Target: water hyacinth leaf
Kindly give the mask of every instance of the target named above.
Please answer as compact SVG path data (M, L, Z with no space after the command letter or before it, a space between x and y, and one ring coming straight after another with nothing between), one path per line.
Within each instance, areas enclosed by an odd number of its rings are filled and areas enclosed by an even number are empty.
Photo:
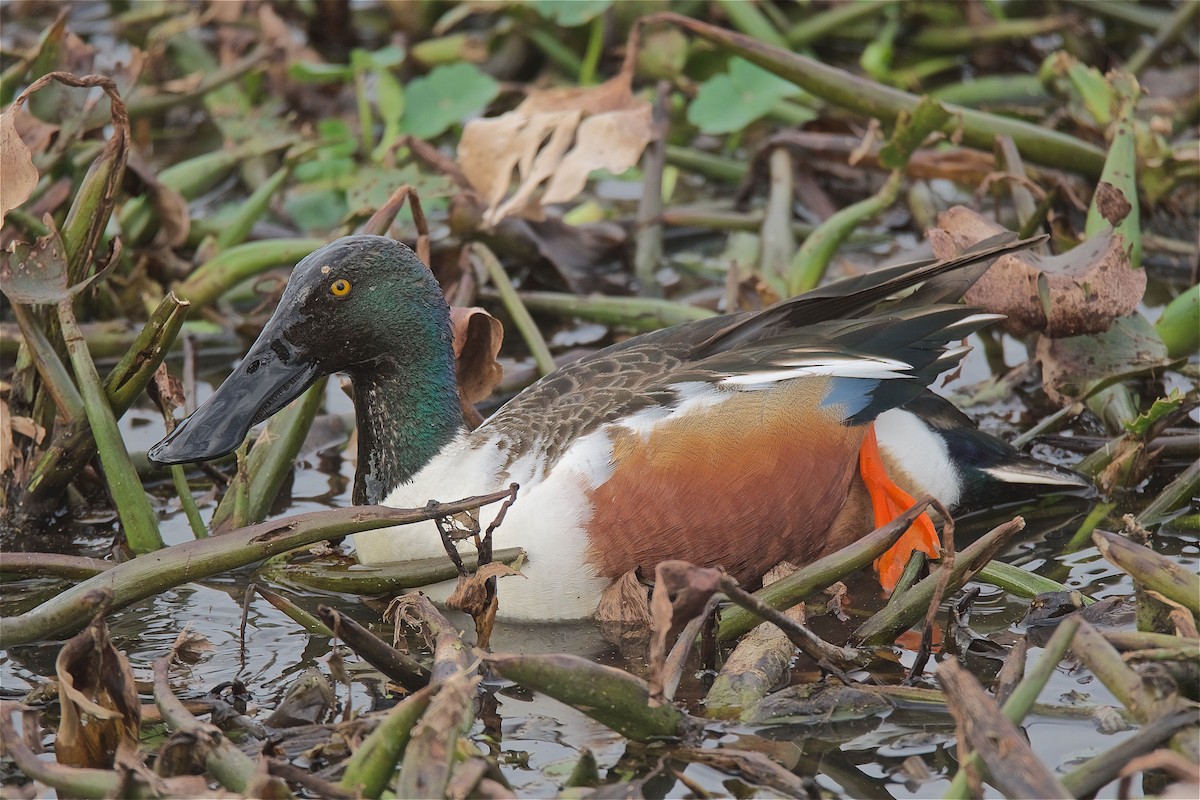
M23 204L31 195L39 179L39 173L33 163L30 150L18 134L15 123L15 109L9 108L0 115L0 173L5 177L0 184L0 225L9 211Z
M705 133L716 134L739 131L768 113L779 100L800 94L795 85L742 58L732 58L727 73L714 76L700 85L694 100L688 105L687 120Z
M577 27L591 21L609 9L612 5L612 0L528 0L528 4L544 18L565 27Z
M32 244L20 241L14 243L0 261L0 289L12 302L27 305L53 305L70 296L67 275L66 253L59 233L53 219L48 215L42 220L50 230L49 234L39 238Z
M407 87L407 95L401 126L406 133L422 139L430 139L448 130L451 126L483 111L499 93L499 83L475 66L467 62L436 66L428 75L412 80Z
M1050 337L1067 337L1106 331L1115 319L1132 313L1140 302L1147 282L1144 272L1130 268L1128 249L1121 235L1110 230L1097 235L1064 254L1051 256L1028 251L1002 256L965 294L965 302L1008 317L1002 324L1017 336L1038 330ZM952 257L958 250L1006 230L974 210L961 206L956 206L939 215L937 228L929 230L929 240L938 258Z
M1040 337L1037 347L1037 357L1042 366L1044 389L1053 402L1062 404L1085 399L1109 385L1162 368L1172 363L1166 348L1153 327L1141 314L1134 314L1116 320L1108 330L1102 333L1060 338Z
M1137 418L1127 422L1124 426L1128 432L1141 437L1145 437L1153 425L1182 406L1187 398L1177 389L1172 389L1171 393L1166 397L1157 398L1148 410L1141 414Z

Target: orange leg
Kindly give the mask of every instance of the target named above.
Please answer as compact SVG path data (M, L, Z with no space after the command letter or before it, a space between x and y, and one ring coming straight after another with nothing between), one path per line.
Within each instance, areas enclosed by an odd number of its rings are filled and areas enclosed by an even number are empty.
M860 473L872 501L875 527L882 527L913 506L915 500L888 477L879 450L873 424L868 427L860 448L859 459ZM937 558L940 552L938 538L932 522L927 513L922 513L894 545L874 562L882 587L889 592L894 589L913 551L919 550L932 558Z

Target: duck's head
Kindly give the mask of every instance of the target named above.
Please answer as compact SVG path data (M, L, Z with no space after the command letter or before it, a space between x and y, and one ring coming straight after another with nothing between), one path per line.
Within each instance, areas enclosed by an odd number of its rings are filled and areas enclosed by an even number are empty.
M428 269L407 246L382 236L358 235L342 238L312 253L296 265L277 308L244 359L217 391L173 432L149 450L149 458L160 466L218 458L238 448L250 427L278 412L321 376L346 371L356 380L383 371L415 384L442 376L421 374L444 369L448 357L453 385L447 306L439 287Z

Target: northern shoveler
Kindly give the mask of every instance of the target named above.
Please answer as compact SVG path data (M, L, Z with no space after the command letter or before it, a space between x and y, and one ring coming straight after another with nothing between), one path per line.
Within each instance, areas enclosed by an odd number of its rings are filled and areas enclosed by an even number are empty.
M521 488L498 533L497 546L520 545L529 553L523 579L511 578L501 588L501 615L511 619L569 619L590 616L609 581L638 566L650 574L658 561L673 558L722 567L750 585L781 559L804 563L844 546L909 507L913 497L929 493L953 507L972 477L1078 487L1074 475L1025 459L1009 446L976 430L959 412L927 391L927 384L968 352L961 339L997 318L955 302L993 258L1021 244L999 245L952 260L891 267L816 290L762 310L691 322L629 339L554 371L516 396L476 430L466 430L460 410L447 304L433 275L407 246L381 236L342 237L298 263L274 314L241 364L200 408L150 451L151 460L165 465L214 458L236 449L250 427L277 412L321 375L344 371L353 379L359 446L354 502L408 507L495 491L516 482ZM444 547L433 523L355 535L360 561L375 563L444 555ZM878 564L884 586L895 582L913 549L938 554L933 524L923 516ZM885 302L897 292L924 284L904 300Z

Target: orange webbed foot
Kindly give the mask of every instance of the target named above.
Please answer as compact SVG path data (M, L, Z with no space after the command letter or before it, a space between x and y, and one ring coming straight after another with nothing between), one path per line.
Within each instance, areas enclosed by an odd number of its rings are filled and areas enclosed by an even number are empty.
M859 459L860 474L872 501L875 528L886 525L914 505L915 499L893 482L886 472L878 446L873 423L870 424L860 448ZM940 552L938 537L928 513L922 513L894 545L874 562L883 588L889 592L895 588L912 553L918 550L933 558L937 558Z

